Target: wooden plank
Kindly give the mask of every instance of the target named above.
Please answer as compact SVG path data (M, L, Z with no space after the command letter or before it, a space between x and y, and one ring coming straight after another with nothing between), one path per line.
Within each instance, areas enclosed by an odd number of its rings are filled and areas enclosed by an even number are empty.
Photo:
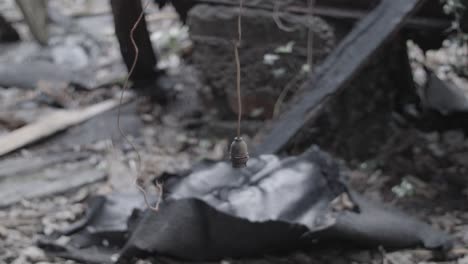
M253 153L259 154L274 153L280 151L308 121L317 117L320 111L319 107L333 94L344 88L353 77L365 64L370 58L402 25L404 21L408 17L420 7L424 0L383 0L380 4L361 21L355 27L328 57L312 76L302 85L300 94L290 103L291 107L281 114L278 120L273 123L267 134Z
M30 124L15 130L10 133L0 137L0 157L4 155L45 138L89 119L99 114L117 107L120 101L111 99L83 109L65 110L59 110L36 121Z
M47 0L16 0L17 5L21 10L27 24L34 38L42 45L48 45L48 40L49 34L48 27L47 4Z

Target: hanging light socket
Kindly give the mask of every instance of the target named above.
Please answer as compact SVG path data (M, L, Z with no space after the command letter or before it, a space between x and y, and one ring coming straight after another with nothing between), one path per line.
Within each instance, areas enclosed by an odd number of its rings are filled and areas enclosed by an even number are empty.
M245 142L242 138L243 137L236 137L232 143L231 142L230 153L230 157L233 169L234 168L242 168L246 167L249 157L247 144Z

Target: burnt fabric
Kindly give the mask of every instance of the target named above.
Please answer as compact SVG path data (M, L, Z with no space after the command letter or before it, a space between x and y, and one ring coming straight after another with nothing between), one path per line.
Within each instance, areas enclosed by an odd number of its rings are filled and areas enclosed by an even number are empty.
M127 199L116 199L120 194L113 194L93 220L88 221L88 226L72 235L72 242L68 245L57 246L52 239L41 241L41 245L53 254L89 263L112 263L116 261L124 262L135 257L163 255L188 260L218 260L222 258L239 258L286 252L299 249L310 250L326 247L330 245L337 246L401 248L422 247L433 249L450 247L450 237L420 221L393 209L371 202L350 190L345 183L346 169L340 167L336 161L314 146L300 156L281 159L273 155L265 155L250 160L247 168L240 170L234 169L226 162L198 164L188 175L175 175L166 180L166 196L158 212L129 210L131 200L135 204L134 208L141 208L141 198ZM91 237L88 230L96 230L112 219L113 224L103 232L94 232ZM349 198L348 206L336 206L336 200L344 195ZM112 240L112 243L102 243L102 239ZM115 226L117 232L112 232L112 226ZM127 209L119 210L120 205Z

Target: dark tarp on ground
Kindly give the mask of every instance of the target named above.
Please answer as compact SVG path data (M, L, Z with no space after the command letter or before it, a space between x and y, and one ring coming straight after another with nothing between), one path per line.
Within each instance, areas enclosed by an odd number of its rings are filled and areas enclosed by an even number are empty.
M313 147L300 156L281 159L270 154L250 160L248 168L241 170L232 169L226 162L200 164L187 176L172 176L165 181L166 196L158 213L147 210L143 213L131 212L132 208L142 208L142 199L136 194L125 197L120 194L114 194L102 200L100 208L83 229L77 228L72 233L72 242L65 246L57 246L51 238L40 243L49 253L90 263L112 263L112 259L126 259L137 256L162 255L191 260L212 260L224 258L241 258L300 249L312 250L330 245L347 247L351 246L397 248L405 248L421 246L432 249L450 247L450 237L426 224L402 213L379 204L374 204L350 190L345 184L346 170L342 168L328 155ZM331 206L333 199L345 193L351 198L354 208L347 210L336 210ZM102 246L104 238L111 243L106 247Z

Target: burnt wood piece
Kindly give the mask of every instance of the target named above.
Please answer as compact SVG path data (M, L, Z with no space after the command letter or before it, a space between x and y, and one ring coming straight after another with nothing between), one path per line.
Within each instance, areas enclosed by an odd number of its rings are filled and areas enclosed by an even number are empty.
M405 19L413 13L420 7L424 0L384 0L361 21L355 27L328 57L312 76L299 89L303 91L290 102L290 108L280 115L279 119L272 124L269 130L255 150L255 154L275 153L284 148L291 139L307 122L317 117L321 107L331 95L344 88L366 63L370 58L402 25Z
M135 56L135 52L130 37L130 33L132 28L140 15L142 11L142 6L141 1L115 0L110 0L114 19L115 31L120 47L121 53L128 70L130 70ZM153 50L145 19L143 18L137 27L134 33L134 38L139 50L139 56L133 73L131 79L135 82L150 82L155 80L157 76L156 66L157 64L157 57Z
M0 42L14 42L20 40L19 34L17 32L5 18L0 14Z

